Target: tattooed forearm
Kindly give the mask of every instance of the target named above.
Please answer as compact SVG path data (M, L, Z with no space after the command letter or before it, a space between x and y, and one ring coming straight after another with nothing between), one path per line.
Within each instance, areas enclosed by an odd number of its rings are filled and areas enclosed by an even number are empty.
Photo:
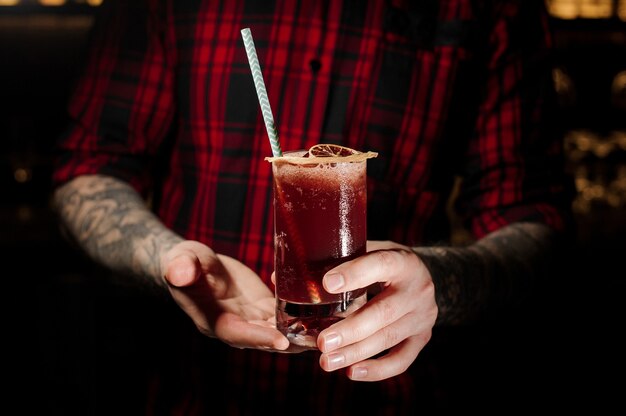
M160 255L183 239L166 228L148 208L138 193L129 185L110 177L94 175L77 178L56 190L53 199L54 207L67 231L94 260L116 271L148 277L157 284L163 284L159 261Z
M470 246L461 248L447 247L413 248L429 269L435 284L439 311L438 324L453 324L467 322L478 317L490 307L498 308L519 302L529 293L537 275L543 271L547 261L554 251L555 233L545 225L534 223L520 223L510 225L489 235Z

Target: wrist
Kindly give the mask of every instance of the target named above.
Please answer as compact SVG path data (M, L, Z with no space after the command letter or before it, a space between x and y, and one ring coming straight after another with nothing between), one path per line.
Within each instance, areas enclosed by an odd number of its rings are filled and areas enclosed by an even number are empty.
M438 247L412 247L412 251L417 255L430 274L435 290L435 299L439 312L436 325L457 325L471 320L473 311L465 305L467 300L466 292L471 283L472 278L466 272L470 264L476 265L478 260L473 252L467 248L447 247L436 246Z

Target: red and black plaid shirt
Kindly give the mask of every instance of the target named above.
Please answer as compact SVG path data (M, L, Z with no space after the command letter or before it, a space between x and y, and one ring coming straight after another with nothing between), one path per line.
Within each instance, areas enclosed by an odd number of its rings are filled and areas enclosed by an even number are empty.
M62 153L54 178L58 184L82 174L105 174L127 180L144 195L150 195L163 222L186 238L202 241L218 252L238 258L257 272L269 284L273 266L271 165L263 159L272 154L239 30L251 27L283 150L307 148L322 141L378 152L378 158L368 161L369 239L388 239L411 245L445 241L449 233L445 205L456 176L464 178L456 206L468 229L478 238L513 221L540 221L558 229L563 226L560 134L550 127L550 38L542 1L472 1L468 0L422 1L179 1L113 1L116 11L97 33L91 56L69 107L73 124L61 142ZM303 407L326 413L333 405L353 407L377 405L412 406L416 397L411 371L382 383L353 383L338 374L324 374L313 354L285 355L231 350L209 343L212 350L199 352L225 386L231 386L241 398L237 404L252 412L263 400L276 404L288 397ZM186 406L201 408L200 398L220 403L225 396L210 399L211 390L201 393L198 381L186 398ZM285 382L287 374L300 380L289 387Z

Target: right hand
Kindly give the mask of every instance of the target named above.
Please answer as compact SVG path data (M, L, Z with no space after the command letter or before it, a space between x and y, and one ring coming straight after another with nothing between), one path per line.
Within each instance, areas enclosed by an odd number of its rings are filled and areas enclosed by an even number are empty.
M276 351L286 351L289 347L289 341L275 327L275 299L273 294L256 273L234 258L218 254L202 243L195 241L183 241L170 249L161 257L161 268L170 293L179 306L193 321L200 332L208 336L215 337L232 346L240 348L249 348Z

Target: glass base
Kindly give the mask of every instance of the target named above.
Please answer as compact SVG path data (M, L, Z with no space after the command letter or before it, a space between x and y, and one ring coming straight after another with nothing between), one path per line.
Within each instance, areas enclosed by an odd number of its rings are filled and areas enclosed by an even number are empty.
M290 302L277 297L276 310L277 329L287 337L291 344L301 347L300 349L306 349L317 350L317 338L320 332L357 310L365 304L367 300L367 293L363 289L363 293L359 296L346 301L333 303L315 304L303 304Z

